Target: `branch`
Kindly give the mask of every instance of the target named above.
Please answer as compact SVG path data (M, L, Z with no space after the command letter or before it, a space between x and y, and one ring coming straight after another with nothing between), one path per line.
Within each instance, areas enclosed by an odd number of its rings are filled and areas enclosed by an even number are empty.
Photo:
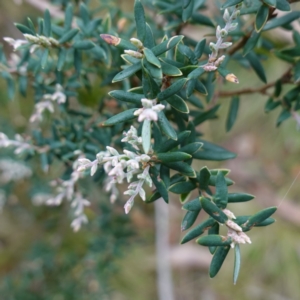
M255 88L247 88L235 91L220 91L218 94L219 97L230 97L235 95L252 94L254 93L267 94L266 92L269 88L274 87L276 83L279 80L276 80L261 87ZM291 72L292 68L290 68L281 76L281 80L283 84L287 83L291 83Z

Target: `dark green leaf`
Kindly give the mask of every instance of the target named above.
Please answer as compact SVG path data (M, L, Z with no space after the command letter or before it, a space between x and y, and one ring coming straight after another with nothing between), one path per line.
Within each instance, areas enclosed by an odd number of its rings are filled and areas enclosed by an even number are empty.
M48 9L46 9L44 15L44 26L43 31L44 29L44 34L46 37L50 37L51 35L51 19L50 14Z
M72 46L74 48L78 50L87 50L91 49L96 46L95 45L94 43L88 40L84 40L80 41L76 41Z
M175 94L165 100L173 107L173 108L180 112L185 113L189 113L189 109L187 105L183 99L182 98Z
M158 94L157 99L160 101L164 100L170 97L181 90L185 84L187 80L188 79L182 78L173 83L171 86L164 90L160 93Z
M254 49L260 37L261 33L254 30L253 30L251 35L249 39L247 41L244 47L243 48L243 54L245 57L248 53Z
M201 58L202 55L204 51L206 43L206 39L202 39L204 40L199 41L196 46L194 51L195 55L195 56L197 59Z
M59 51L58 58L57 66L57 70L60 71L63 69L64 64L66 60L67 54L67 50L63 48L62 47Z
M112 82L116 82L124 80L126 78L131 76L140 70L142 66L141 63L142 62L140 62L133 65L127 67L122 71L117 74L113 79Z
M134 7L134 12L135 20L136 24L137 36L140 41L144 42L146 34L146 23L144 9L140 1L141 0L135 0Z
M209 180L209 185L212 186L216 186L216 184L217 176L215 175L211 175L210 179ZM225 180L227 184L227 186L229 186L235 183L230 179L227 177L225 177Z
M242 193L228 193L228 203L232 203L245 202L249 201L255 198L256 197L250 194Z
M146 97L142 94L138 94L134 93L126 92L122 90L116 90L109 92L109 95L114 98L118 100L126 102L131 103L138 105L141 105L141 99Z
M193 122L196 127L198 125L209 119L213 119L216 118L216 113L220 107L219 103L218 105L215 106L207 111L199 113L195 118Z
M191 230L185 235L181 241L181 244L183 244L199 236L204 233L205 230L207 230L213 226L216 222L213 218L210 218L199 224Z
M230 245L232 241L230 237L226 237L215 234L210 234L212 235L209 235L201 237L195 241L200 245L207 246L225 246Z
M194 4L194 0L193 0L185 7L183 7L182 14L182 18L183 22L185 22L190 18L193 13Z
M206 190L208 188L209 182L209 181L211 174L207 167L204 167L200 170L199 175L199 188L202 190Z
M266 113L271 111L277 107L280 106L281 102L279 101L274 101L273 98L269 98L265 105L265 111Z
M299 18L300 16L300 12L298 11L293 11L281 17L272 19L264 26L264 31L272 29L277 27L286 25Z
M265 73L263 67L260 62L258 56L252 52L251 52L247 54L246 57L248 60L251 66L254 70L260 79L265 83L267 83L267 81Z
M162 42L151 49L155 56L158 56L171 49L177 45L183 38L184 36L182 35L178 35L180 36L174 36L171 38Z
M172 162L183 161L191 158L193 156L189 155L191 154L185 153L181 151L182 152L173 152L161 153L157 153L152 159L160 161L164 163Z
M177 140L177 135L175 130L169 122L165 115L163 111L160 111L158 114L158 124L162 132L168 137L174 140Z
M160 148L159 146L158 152L166 152L171 150L176 147L180 144L186 139L188 138L191 133L190 131L183 131L185 132L180 132L177 137L177 140L168 139L165 143L161 143Z
M276 3L276 8L283 11L288 11L292 10L290 8L289 2L286 0L277 0Z
M163 74L166 75L173 77L180 76L182 75L182 72L177 67L170 64L166 63L163 61L161 61L161 66Z
M267 5L262 4L258 11L256 15L255 26L256 31L258 32L263 28L266 23L268 19L269 13L269 6Z
M196 188L196 184L190 181L185 181L187 182L178 182L174 184L169 187L169 191L176 194L180 194L189 193Z
M34 31L31 30L31 29L24 25L18 23L14 23L14 25L18 28L21 33L25 34L29 34L34 36L36 35Z
M146 34L144 42L144 46L150 49L154 47L155 45L155 41L154 39L152 30L148 23L146 23Z
M222 172L219 171L217 174L216 183L216 192L214 196L214 201L217 206L223 209L226 208L228 200L228 190L226 181L224 176Z
M155 167L150 167L149 173L157 190L166 203L170 202L169 201L169 194L165 184L163 180L162 180L158 171Z
M45 49L42 56L41 61L41 65L42 69L45 69L48 59L49 53L49 49Z
M291 112L289 110L285 109L283 109L277 119L276 124L277 127L281 125L281 123L285 121L286 120L291 117Z
M219 246L216 250L214 254L213 258L210 265L209 274L211 278L215 277L219 271L230 249L230 246Z
M148 62L152 64L158 68L161 68L161 64L157 57L156 57L150 49L144 48L143 51L146 58Z
M201 203L199 199L199 197L197 197L197 198L190 201L184 204L182 208L186 210L193 211L197 211L202 209Z
M73 7L71 3L69 3L66 8L65 12L64 29L67 31L71 29L73 16Z
M206 16L199 13L193 13L192 16L192 23L194 23L207 26L211 27L215 27L214 22L213 24L212 19Z
M158 68L152 64L150 64L144 57L142 60L143 70L156 80L161 81L163 76L161 68Z
M134 112L138 109L136 108L131 108L133 109L129 109L118 114L113 116L107 120L103 123L102 122L102 126L111 126L120 123L128 121L133 119L137 117L134 114Z
M261 223L265 220L269 218L270 216L274 214L277 209L277 207L271 207L264 209L250 217L246 223L242 225L243 230L246 229L250 229L254 226Z
M73 39L73 37L75 37L79 31L78 29L74 28L70 30L65 33L65 34L57 41L61 44L65 43Z
M193 178L196 178L196 174L193 168L188 164L184 162L173 162L171 163L163 163L163 164L171 169L175 170L182 174L183 175Z
M181 231L184 231L190 228L194 223L199 214L200 211L187 211L182 221L181 226Z
M200 199L202 207L205 211L208 214L218 222L224 224L228 219L228 217L226 215L220 208L207 198L203 197L200 197Z
M227 117L226 126L226 130L229 131L230 131L236 120L239 106L239 98L238 96L234 96L231 101L230 107L229 110Z
M203 145L202 143L198 142L193 142L195 143L191 143L184 146L180 148L180 151L182 151L192 155L200 150Z
M222 9L228 8L229 7L234 6L242 2L244 0L228 0L222 5Z

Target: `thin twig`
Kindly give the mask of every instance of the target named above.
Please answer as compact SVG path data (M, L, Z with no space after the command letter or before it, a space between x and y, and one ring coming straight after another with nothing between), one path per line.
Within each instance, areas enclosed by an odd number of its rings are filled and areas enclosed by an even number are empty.
M222 91L218 92L218 96L221 97L230 97L235 95L252 94L254 93L267 94L267 90L272 87L274 87L278 80L276 80L261 87L255 88L247 88L239 90L233 91ZM291 75L291 72L292 68L290 68L280 77L283 84L288 83L292 83L290 79Z

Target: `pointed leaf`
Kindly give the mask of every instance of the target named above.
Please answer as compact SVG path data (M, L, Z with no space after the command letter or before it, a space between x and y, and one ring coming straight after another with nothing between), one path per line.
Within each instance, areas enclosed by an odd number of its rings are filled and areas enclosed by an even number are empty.
M161 64L157 57L156 57L150 49L145 48L144 47L143 52L148 62L152 64L158 68L161 68Z
M251 194L241 193L228 193L228 203L232 203L245 202L253 200L256 197L252 195Z
M174 184L169 187L169 191L176 194L181 194L188 193L195 189L196 188L196 184L190 181L185 181L187 182L179 182Z
M149 173L152 180L157 190L166 203L170 202L169 201L169 194L165 184L163 180L162 180L158 171L155 167L150 167Z
M142 94L138 94L122 91L124 90L115 90L110 92L109 91L109 95L114 98L118 100L126 102L131 103L138 105L141 105L141 99L146 97Z
M163 164L171 169L172 169L177 171L183 175L193 178L196 178L196 174L194 170L191 166L184 162L173 162L171 163L163 163Z
M151 121L149 120L145 120L143 121L142 134L142 144L145 155L146 153L147 155L151 147Z
M230 237L225 237L220 235L214 234L215 235L211 234L212 235L203 236L196 240L196 243L203 246L226 246L231 244L232 240Z
M183 161L191 158L192 157L190 154L182 152L177 152L176 150L176 152L158 153L154 156L155 160L157 159L158 161L168 163L168 162L172 162ZM152 158L153 160L153 157Z
M229 7L234 6L242 2L244 0L228 0L222 5L222 9L228 8Z
M234 96L231 100L231 102L229 110L227 117L226 126L226 130L229 131L230 131L236 120L239 106L239 98L238 96Z
M124 70L120 72L113 78L112 82L122 81L123 80L131 76L140 70L142 66L140 62L125 68Z
M219 171L217 175L216 182L216 192L214 196L214 201L217 206L223 209L226 208L228 200L228 190L226 181L224 176L222 172Z
M240 248L239 244L235 244L235 251L234 266L233 281L235 285L236 283L239 275L241 260Z
M136 24L137 36L140 41L144 42L146 34L146 21L145 16L144 9L140 1L141 0L135 0L134 7L134 12L135 20Z
M208 214L218 222L224 224L228 219L228 217L226 215L220 208L207 198L203 197L200 197L200 199L202 207L205 211Z
M268 30L281 26L283 26L292 22L300 17L300 12L298 11L293 11L281 17L278 17L270 20L264 27L264 31Z
M182 210L183 209L191 211L197 211L202 209L201 203L199 199L199 197L196 198L186 203L182 206Z
M181 244L183 244L199 236L205 232L205 230L207 230L213 226L216 222L214 219L210 218L199 224L191 230L185 235L181 241Z
M181 231L184 231L190 228L194 223L198 216L200 211L187 211L182 221L181 226Z
M260 79L265 83L267 83L267 81L265 73L262 65L259 60L258 56L252 52L250 52L246 57L248 60L251 66L254 70Z
M166 99L167 102L175 109L180 112L185 113L189 113L189 109L185 101L179 96L175 94Z
M269 13L269 6L267 5L262 4L258 11L256 15L255 26L256 31L258 32L263 28L266 23L268 19Z
M188 79L182 78L173 83L171 86L164 90L160 93L158 94L157 99L160 101L164 100L170 97L181 90L185 84L187 80Z
M165 115L163 111L160 111L158 114L158 124L162 132L168 137L174 140L177 140L177 135L175 130L169 122Z
M102 122L101 126L111 126L120 123L128 121L133 119L137 117L134 114L134 113L137 109L138 108L133 108L122 112L116 115L115 115L107 120L103 123Z

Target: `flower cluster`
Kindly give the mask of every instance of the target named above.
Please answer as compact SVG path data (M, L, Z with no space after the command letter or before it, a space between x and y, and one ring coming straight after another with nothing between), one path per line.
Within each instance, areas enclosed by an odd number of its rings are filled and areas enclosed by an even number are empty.
M81 172L77 171L78 166L78 162L75 162L73 166L74 171L72 173L69 180L64 181L58 180L60 181L54 181L50 184L56 188L56 196L52 197L46 201L46 204L52 206L57 206L62 203L63 199L65 199L71 202L71 206L74 210L75 219L72 221L71 226L76 232L81 228L82 224L89 222L84 211L86 207L90 205L90 202L84 198L80 192L76 190L76 185L78 181L82 176Z
M218 66L224 61L225 57L224 55L218 58L218 55L219 49L225 49L231 46L233 44L230 42L224 42L224 38L226 38L227 37L229 32L235 30L238 24L237 22L232 22L239 16L240 12L238 9L240 7L237 5L231 14L229 13L228 9L225 9L224 13L223 18L225 22L226 23L224 28L221 28L218 24L217 28L216 33L217 42L215 43L211 42L209 45L211 51L212 51L210 55L209 54L209 59L207 64L202 67L208 72L217 70Z
M229 218L226 222L225 224L226 224L228 230L227 235L229 237L232 239L231 247L234 248L235 244L243 244L247 243L251 244L251 241L249 237L245 234L240 226L233 221L232 220L232 219L236 219L235 215L229 210L228 209L224 209L223 211L227 216Z
M51 37L48 37L40 35L36 35L36 36L29 34L24 34L25 40L19 39L16 40L12 38L8 37L4 37L3 39L13 47L14 51L17 51L21 46L26 45L30 45L30 53L33 53L37 48L42 47L44 48L57 47L59 46L59 42L55 39Z
M93 161L83 158L78 159L78 166L77 171L80 172L90 169L91 176L94 175L99 165L103 165L104 170L108 177L106 181L106 190L112 192L110 201L114 202L118 194L115 183L122 184L125 178L129 184L128 190L123 193L130 196L130 197L124 207L127 214L133 205L134 199L138 194L145 201L145 193L143 186L145 182L151 187L152 185L152 181L149 172L149 165L147 164L150 160L149 155L137 153L127 150L123 150L123 154L120 154L117 150L112 147L106 146L107 151L103 151L97 154L97 158ZM138 137L136 129L132 126L128 132L124 133L125 137L121 141L130 143L138 151L141 143L141 137ZM138 181L130 182L131 181L136 174Z
M141 122L145 120L157 121L158 119L158 112L162 111L165 107L165 106L161 104L157 104L157 100L156 99L152 100L144 98L141 100L143 108L139 109L134 112L134 115L138 116L138 121Z
M7 137L4 133L0 132L0 147L6 148L9 147L13 147L15 148L14 153L16 154L20 154L24 152L32 152L36 150L36 147L25 140L21 135L17 134L15 136L15 140L12 140Z
M18 181L25 178L31 177L32 173L32 170L24 164L14 160L10 159L6 158L8 159L1 159L0 162L0 169L1 173L0 178L0 182L4 184L14 181Z
M42 121L43 117L43 113L47 110L52 113L54 113L54 107L53 103L55 102L58 104L62 104L66 102L66 96L63 92L63 88L60 84L56 84L56 89L55 93L51 94L45 94L42 99L43 100L35 104L35 112L31 115L30 120L30 122L41 121Z

